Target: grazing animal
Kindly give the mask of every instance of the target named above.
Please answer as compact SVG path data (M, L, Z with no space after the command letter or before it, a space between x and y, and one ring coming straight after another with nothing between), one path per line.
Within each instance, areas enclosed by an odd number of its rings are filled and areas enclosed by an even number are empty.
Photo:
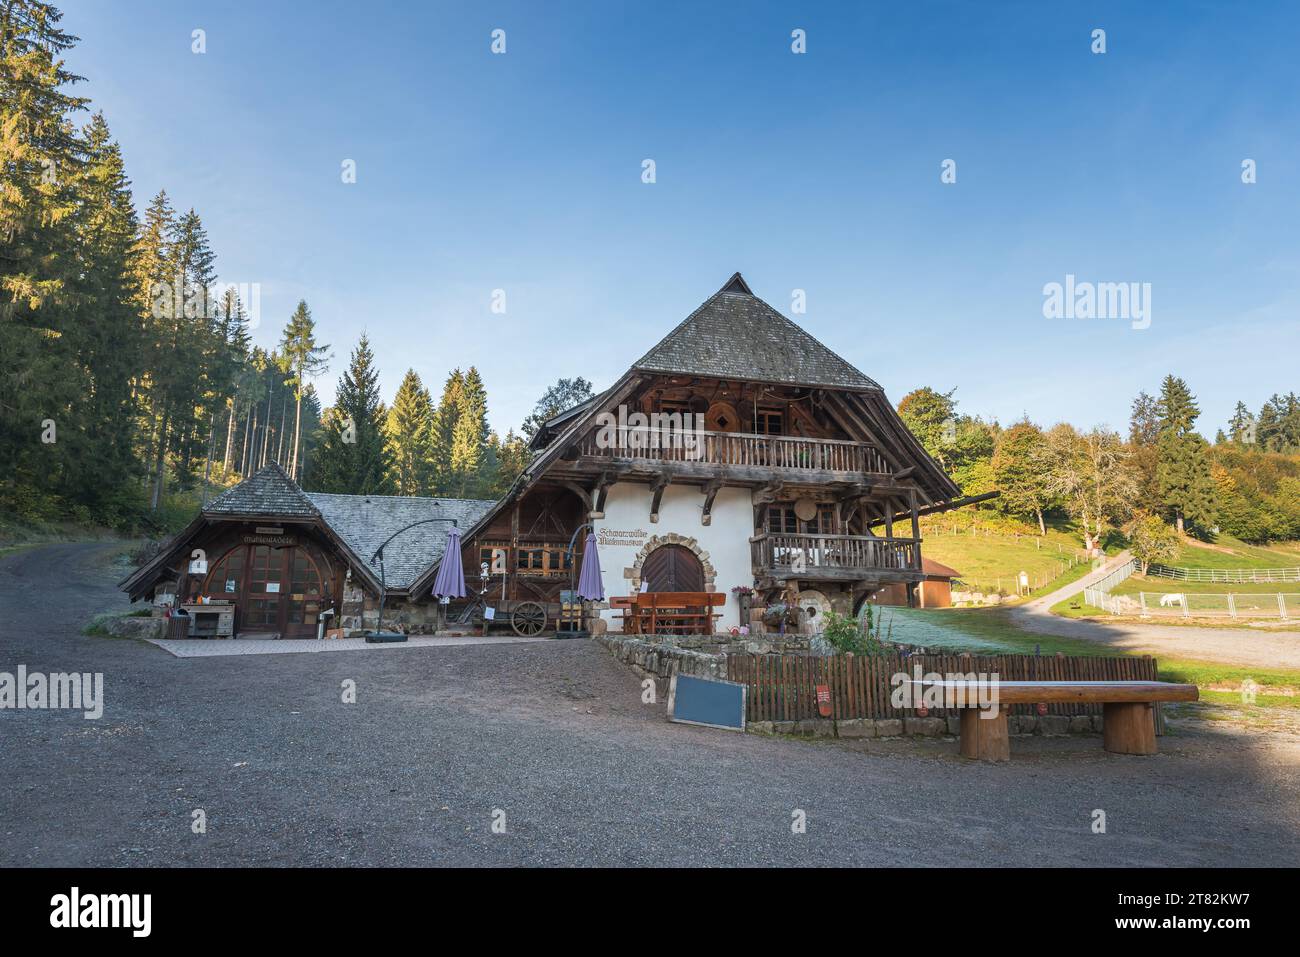
M1185 596L1180 593L1164 594L1160 599L1160 607L1181 606L1185 601Z

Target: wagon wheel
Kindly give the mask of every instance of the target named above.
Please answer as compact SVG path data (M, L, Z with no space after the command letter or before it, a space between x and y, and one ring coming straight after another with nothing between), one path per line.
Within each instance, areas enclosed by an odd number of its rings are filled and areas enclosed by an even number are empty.
M547 619L546 611L542 605L536 602L526 601L519 604L511 614L511 625L515 632L521 636L530 637L537 634L544 629Z

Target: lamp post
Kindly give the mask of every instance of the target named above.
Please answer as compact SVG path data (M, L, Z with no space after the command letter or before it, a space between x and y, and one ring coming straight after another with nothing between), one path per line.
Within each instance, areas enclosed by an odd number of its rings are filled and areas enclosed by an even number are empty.
M398 536L414 527L435 522L450 522L454 527L458 527L458 523L455 519L437 517L414 522L396 531L378 547L370 559L371 566L378 559L381 578L381 589L379 611L376 631L367 633L365 637L367 642L400 642L406 640L406 636L399 633L383 633L382 628L382 617L386 601L386 582L383 553L386 546Z

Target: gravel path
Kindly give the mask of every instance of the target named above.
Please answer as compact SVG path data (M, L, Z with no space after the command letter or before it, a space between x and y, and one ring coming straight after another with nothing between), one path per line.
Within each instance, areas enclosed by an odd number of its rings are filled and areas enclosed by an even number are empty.
M873 742L797 741L670 725L660 706L641 705L639 681L597 646L583 641L417 648L402 654L310 654L178 659L147 643L80 636L77 629L93 613L121 605L112 545L66 543L0 557L0 671L103 671L106 703L102 720L86 721L79 712L0 710L0 865L888 865L1295 865L1300 857L1300 738L1184 723L1152 759L1107 755L1094 736L1014 739L1012 764L986 767L957 759L953 740ZM1107 811L1107 834L1091 833L1093 809ZM795 809L807 812L807 833L790 831ZM340 700L345 681L356 682L356 704ZM206 813L206 834L191 832L196 809ZM504 812L505 834L492 831L495 810Z

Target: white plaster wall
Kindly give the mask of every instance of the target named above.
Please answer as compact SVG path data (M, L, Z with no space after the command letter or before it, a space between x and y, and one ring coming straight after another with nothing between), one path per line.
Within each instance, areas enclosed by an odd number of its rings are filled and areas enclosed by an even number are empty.
M736 585L753 585L749 538L753 533L753 510L751 493L748 489L726 488L720 489L713 504L710 526L701 523L704 496L698 486L670 485L663 492L658 523L651 523L649 515L652 494L647 485L632 483L617 483L610 487L605 505L605 518L592 522L600 542L600 530L644 533L626 544L599 544L599 551L606 597L628 596L631 592L631 582L623 571L632 566L646 539L671 533L695 538L715 569L714 590L726 594L728 599L718 626L722 631L739 625L739 604L731 589ZM601 614L610 622L611 631L621 627L621 612L606 611Z

